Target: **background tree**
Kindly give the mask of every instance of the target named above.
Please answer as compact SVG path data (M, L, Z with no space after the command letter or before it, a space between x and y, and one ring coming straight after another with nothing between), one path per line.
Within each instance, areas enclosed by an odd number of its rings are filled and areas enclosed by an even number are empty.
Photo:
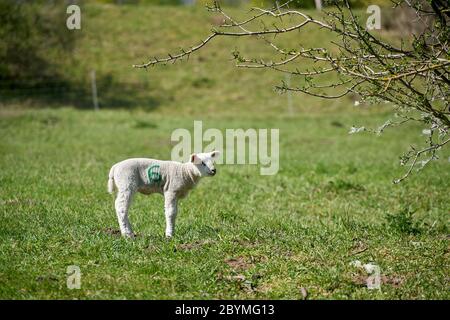
M293 91L326 99L337 99L349 94L357 96L359 101L369 103L390 103L395 111L394 117L375 129L351 127L350 133L369 131L381 134L386 128L400 125L410 122L420 123L423 127L422 134L426 135L426 144L419 148L413 147L401 156L401 164L409 166L405 174L393 183L397 183L408 177L415 168L419 170L431 161L438 159L438 151L449 143L450 114L449 97L450 71L449 48L449 5L447 1L435 0L429 2L414 0L394 1L392 10L408 10L413 13L416 24L421 26L416 33L404 39L388 39L370 30L371 26L357 15L347 0L327 2L328 8L320 18L314 18L298 9L289 7L296 1L288 1L268 9L257 7L251 9L253 15L246 19L239 21L227 14L222 8L219 1L214 1L207 6L208 10L221 14L224 20L223 24L213 29L209 36L196 45L171 54L166 57L156 57L146 63L134 66L138 68L146 68L160 64L174 63L189 56L204 47L214 39L221 37L232 37L257 38L266 43L273 51L273 59L267 60L243 56L238 50L234 50L233 55L238 67L252 69L267 68L296 77L297 86L288 86L285 82L275 87L280 91ZM284 48L277 44L277 36L297 31L308 26L313 26L336 35L332 48L320 47L294 47ZM305 60L313 62L313 67L309 64Z
M44 83L51 86L51 79L64 79L64 73L60 61L70 59L70 53L74 47L76 37L76 33L69 31L66 27L66 7L64 3L52 4L47 1L16 1L9 0L0 2L0 84L11 89L18 87L32 87Z

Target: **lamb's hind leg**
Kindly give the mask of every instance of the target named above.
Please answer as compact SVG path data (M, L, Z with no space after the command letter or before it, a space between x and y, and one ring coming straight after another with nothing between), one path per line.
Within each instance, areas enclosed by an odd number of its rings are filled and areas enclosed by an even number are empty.
M115 207L121 233L124 237L134 238L134 234L131 227L128 217L128 213L134 192L128 190L125 191L119 191L116 198L115 203Z

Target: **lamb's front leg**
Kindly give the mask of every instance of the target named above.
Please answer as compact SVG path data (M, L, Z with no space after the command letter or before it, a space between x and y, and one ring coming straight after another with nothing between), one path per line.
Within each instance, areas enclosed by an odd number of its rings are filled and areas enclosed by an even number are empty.
M177 212L177 199L175 194L171 192L167 192L164 194L165 200L165 208L166 228L165 235L169 238L173 236L174 229L175 227L175 223Z

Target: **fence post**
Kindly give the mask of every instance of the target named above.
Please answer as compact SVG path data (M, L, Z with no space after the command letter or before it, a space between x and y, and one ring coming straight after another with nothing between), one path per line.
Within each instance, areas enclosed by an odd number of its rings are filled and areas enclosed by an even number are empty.
M94 110L97 111L99 110L98 100L97 93L96 79L96 75L95 70L92 70L91 73L91 78L92 96L93 100Z
M317 10L320 11L322 10L322 1L320 0L315 0L315 5Z

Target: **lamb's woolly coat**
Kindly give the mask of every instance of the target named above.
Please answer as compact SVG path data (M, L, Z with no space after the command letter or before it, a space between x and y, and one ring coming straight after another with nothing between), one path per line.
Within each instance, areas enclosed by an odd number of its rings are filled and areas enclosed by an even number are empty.
M140 158L134 159L128 159L118 163L113 166L110 171L108 185L108 191L112 194L115 183L119 192L130 191L134 193L136 191L144 194L159 193L164 194L168 192L175 194L177 198L184 198L190 190L197 184L201 176L200 172L194 164L190 162L186 163L182 163L171 161L164 161L152 159ZM161 181L157 183L150 182L147 172L148 168L154 165L158 165L160 169Z
M128 219L128 212L134 193L139 192L145 194L159 193L164 195L165 201L164 205L166 220L166 236L171 237L173 234L177 210L177 200L186 196L190 190L192 190L199 181L202 176L210 176L214 175L216 171L214 167L213 158L218 157L218 151L208 153L196 154L191 155L191 161L187 163L141 158L128 159L113 165L109 173L108 186L108 192L113 193L115 185L117 188L117 196L115 202L115 207L122 235L129 237L135 237ZM149 178L148 173L149 168L156 165L158 168L161 179L154 181Z

